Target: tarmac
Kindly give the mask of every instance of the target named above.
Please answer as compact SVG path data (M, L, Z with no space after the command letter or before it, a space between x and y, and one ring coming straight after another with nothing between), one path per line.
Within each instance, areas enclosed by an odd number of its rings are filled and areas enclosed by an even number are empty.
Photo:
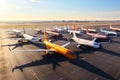
M1 56L0 57L0 80L120 80L120 36L114 36L112 37L111 38L112 42L110 43L108 42L102 43L102 48L100 49L96 49L88 47L84 48L85 49L77 48L75 43L73 42L66 48L68 48L74 52L77 56L77 59L75 60L70 61L63 56L62 56L58 54L53 54L48 56L44 56L44 52L31 52L27 53L19 52L15 52L15 50L19 50L36 49L42 49L46 48L44 44L41 43L35 44L25 41L23 44L24 45L18 44L17 40L7 39L1 39L0 45L1 44L2 46L0 52ZM11 36L6 33L7 29L1 29L0 32L1 38L4 38L9 37ZM60 45L62 45L67 42L65 39L60 39L53 42L54 43ZM72 36L71 35L67 33L63 33L65 38L72 38ZM26 32L33 35L33 33L34 33L32 29L26 29ZM40 36L43 40L43 35L37 35ZM78 36L82 38L84 37L82 36Z

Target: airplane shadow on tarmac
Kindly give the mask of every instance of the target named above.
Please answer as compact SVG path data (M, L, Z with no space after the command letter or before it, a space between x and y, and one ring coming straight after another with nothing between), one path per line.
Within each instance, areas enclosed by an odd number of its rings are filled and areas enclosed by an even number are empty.
M120 53L118 52L116 52L103 48L99 49L97 51L111 55L120 57Z
M69 61L69 60L62 56L61 55L53 54L54 55L43 56L43 59L39 60L36 60L29 63L17 66L16 65L13 69L12 67L12 72L14 72L14 70L18 69L22 71L23 71L24 68L32 67L37 66L49 64L52 64L53 70L55 71L57 67L61 67L62 65L59 64L59 62L68 61ZM98 68L92 64L89 63L81 59L80 60L80 56L81 52L84 52L85 50L81 51L78 51L80 52L76 51L75 52L76 56L77 54L77 59L73 60L70 61L70 63L84 69L90 72L105 78L109 80L116 80L114 78L102 70Z

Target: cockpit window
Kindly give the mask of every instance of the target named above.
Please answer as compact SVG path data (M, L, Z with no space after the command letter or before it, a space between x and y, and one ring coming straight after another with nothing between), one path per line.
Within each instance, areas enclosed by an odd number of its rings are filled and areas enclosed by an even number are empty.
M68 54L73 55L75 55L71 52L68 52Z

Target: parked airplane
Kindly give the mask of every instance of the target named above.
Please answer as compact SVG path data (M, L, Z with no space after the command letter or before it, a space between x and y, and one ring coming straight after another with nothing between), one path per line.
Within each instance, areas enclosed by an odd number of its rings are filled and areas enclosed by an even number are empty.
M57 26L53 29L58 32L64 31L64 29L60 28L58 28Z
M66 31L70 30L70 27L69 26L65 26L63 27L59 28L61 27L55 27L54 30L58 32Z
M88 27L86 30L86 34L92 37L97 38L107 39L108 37L104 35L99 34L91 33L88 31Z
M88 29L88 31L92 32L96 32L96 29ZM86 28L81 27L81 30L86 31Z
M37 32L35 33L38 34L42 33L42 30L40 29L33 29Z
M120 28L115 28L110 25L110 29L116 31L120 31Z
M36 39L36 38L32 36L27 34L23 34L23 36L22 34L23 38L18 38L18 42L21 43L23 43L24 40L26 40L34 43L43 41L39 38L40 39Z
M73 38L72 38L78 45L77 46L78 48L82 46L89 46L95 48L101 48L101 44L94 41L94 38L92 41L84 39L81 39L77 37L75 33L73 33Z
M25 33L25 31L24 29L24 34L21 34L22 37L18 38L9 38L12 39L18 40L18 43L24 43L22 42L26 40L34 43L38 42L41 42L42 41L41 38L38 39L32 36Z
M83 31L81 30L69 30L71 29L68 30L69 34L77 33L75 34L83 34Z
M64 36L60 33L50 31L46 31L46 33L50 34L48 35L53 35L50 37L55 38L62 38Z
M100 32L106 33L104 34L109 35L113 35L117 36L118 34L115 32L113 31L103 30L101 27Z
M76 59L76 55L70 50L64 47L66 47L71 43L69 42L61 46L58 45L50 42L49 41L46 35L46 30L44 33L44 43L48 49L44 49L30 50L18 50L16 51L25 52L45 52L47 56L48 52L55 52L62 55L67 58L71 60L72 59Z
M17 35L15 36L20 37L22 33L21 34L21 30L14 29L10 31L6 31L11 33L9 34L11 35Z

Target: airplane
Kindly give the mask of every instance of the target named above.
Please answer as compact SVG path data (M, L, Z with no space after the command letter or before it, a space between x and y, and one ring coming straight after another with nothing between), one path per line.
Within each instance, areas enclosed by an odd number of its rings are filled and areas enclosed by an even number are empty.
M104 30L101 28L100 27L100 32L102 32L106 34L107 35L113 35L117 36L118 35L117 32L112 31Z
M41 38L37 39L37 38L32 36L25 33L25 29L24 28L24 33L20 35L23 37L17 38L10 38L10 39L18 40L18 43L24 43L22 42L26 40L31 42L34 43L41 42L42 41ZM9 38L8 38L8 39L9 39Z
M55 38L62 38L64 36L60 33L59 33L51 31L46 31L46 34L47 32L50 36L51 33L52 36L50 37Z
M97 42L95 42L94 38L92 41L84 39L81 39L77 37L75 33L73 33L73 38L72 39L78 44L77 47L79 48L83 46L87 46L95 48L101 48L101 44Z
M110 29L116 31L120 31L120 28L115 28L110 25Z
M78 29L78 27L74 26L73 25L72 29L68 29L69 34L75 33L78 34L83 34L83 31Z
M88 29L88 31L92 32L96 32L96 29ZM81 30L86 31L86 28L81 27Z
M86 30L86 34L92 37L97 38L106 39L109 38L105 35L98 34L92 33L91 34L88 30L88 27Z
M33 29L37 32L35 33L38 34L42 33L42 30L40 29Z
M9 34L11 35L17 35L15 36L20 37L22 33L21 34L21 30L14 29L10 31L6 31L11 33Z
M30 50L18 50L16 51L23 52L45 52L45 55L51 54L47 52L55 52L61 55L62 55L70 60L75 59L76 59L76 55L70 50L64 47L66 47L71 43L69 42L61 46L50 42L46 35L46 30L44 33L44 43L48 49L42 49L32 50L34 49Z
M68 25L67 27L65 26L64 25L62 29L62 27L60 28L56 26L54 29L54 31L61 32L63 31L67 31L71 29Z

